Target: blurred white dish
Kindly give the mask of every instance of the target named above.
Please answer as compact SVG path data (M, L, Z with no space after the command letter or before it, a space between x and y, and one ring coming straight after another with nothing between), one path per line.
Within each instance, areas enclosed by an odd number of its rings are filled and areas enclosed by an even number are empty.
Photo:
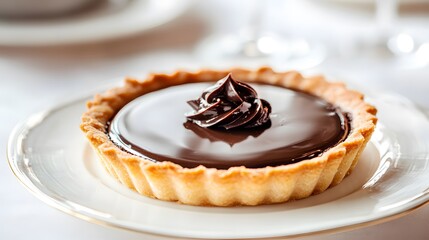
M42 46L94 42L102 40L111 39L134 34L151 29L168 22L181 14L190 6L191 0L109 0L83 12L59 18L50 18L34 20L23 20L0 19L0 45L13 46Z

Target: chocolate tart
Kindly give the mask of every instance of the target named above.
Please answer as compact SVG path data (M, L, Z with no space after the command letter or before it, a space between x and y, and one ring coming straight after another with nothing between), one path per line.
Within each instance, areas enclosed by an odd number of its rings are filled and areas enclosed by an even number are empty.
M360 93L346 88L344 84L327 82L322 76L306 77L295 71L275 72L269 68L261 68L257 70L233 69L226 71L203 70L196 72L179 71L173 74L153 74L142 80L128 78L122 86L108 90L87 103L87 111L83 114L81 127L108 172L123 184L143 195L163 200L180 202L185 204L222 206L271 204L304 198L321 192L340 183L354 168L373 132L377 121L375 108L364 101L364 96ZM236 79L253 86L261 93L262 103L272 102L272 109L265 106L266 115L262 112L254 113L264 120L270 111L271 121L262 127L235 130L204 128L186 119L185 113L192 109L185 102L197 97L206 87L230 74ZM199 119L188 112L189 118ZM225 126L237 125L236 121ZM318 113L315 119L312 113Z

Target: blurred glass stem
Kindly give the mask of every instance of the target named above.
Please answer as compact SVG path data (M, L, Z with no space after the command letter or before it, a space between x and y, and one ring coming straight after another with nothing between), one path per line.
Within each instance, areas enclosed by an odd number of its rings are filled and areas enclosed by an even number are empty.
M240 37L244 40L239 53L245 57L263 57L267 54L260 48L259 40L264 37L262 35L262 26L267 7L266 2L258 0L253 0L248 2L249 8L249 18L246 22L246 24L243 28L239 30Z
M396 0L376 0L376 18L377 30L380 38L387 40L392 34L393 25L394 25L397 17L398 9L398 1Z
M409 54L415 50L415 46L414 39L409 34L401 32L396 34L393 30L398 16L398 0L376 0L376 9L377 39L378 44L383 48L389 53L395 55Z

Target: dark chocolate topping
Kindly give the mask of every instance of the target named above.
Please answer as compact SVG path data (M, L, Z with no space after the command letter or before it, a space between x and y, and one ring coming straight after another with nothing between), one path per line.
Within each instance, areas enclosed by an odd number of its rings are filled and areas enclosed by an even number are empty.
M202 93L201 97L196 100L191 100L187 103L195 110L191 113L185 115L187 118L201 127L215 127L227 129L240 128L247 128L260 127L264 125L269 126L269 115L271 111L271 106L267 101L258 98L257 93L250 85L242 82L235 81L229 73L226 77L220 80L214 85L208 88Z
M318 97L294 90L269 85L257 84L251 85L258 91L259 95L270 102L272 107L271 120L271 128L260 128L223 130L215 128L203 128L191 122L185 122L183 115L189 108L185 102L202 91L210 85L206 83L194 83L171 87L144 95L125 106L112 120L108 132L112 141L124 150L141 157L154 161L170 161L189 168L201 165L221 169L226 169L233 166L245 166L251 168L258 168L268 166L278 166L297 162L317 156L345 139L349 131L349 124L347 116L337 108Z

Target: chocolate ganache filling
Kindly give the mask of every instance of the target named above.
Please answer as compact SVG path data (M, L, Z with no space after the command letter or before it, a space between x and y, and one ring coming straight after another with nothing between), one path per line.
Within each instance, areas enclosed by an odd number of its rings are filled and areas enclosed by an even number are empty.
M264 109L241 114L239 127L231 128L236 125L237 121L217 121L210 127L202 127L198 125L198 121L206 125L206 119L187 121L183 114L190 111L186 102L198 95L210 86L210 83L191 83L170 87L146 94L132 101L122 108L111 121L108 130L108 135L114 143L127 152L155 162L168 161L190 168L202 165L210 168L225 169L236 166L245 166L249 168L260 168L268 166L276 166L294 163L318 156L328 149L343 141L348 135L350 126L347 115L338 108L318 97L296 90L264 84L251 84L261 98L265 99L270 103L271 107L262 100L258 104L256 93L243 85L238 86L231 82L239 95L244 93L252 98L241 97L244 102L254 103L246 109ZM218 84L202 95L203 100L215 90L224 95L229 92ZM240 100L228 100L227 106L240 106ZM264 122L262 127L250 127L256 122ZM200 102L193 102L199 108L195 111L199 112ZM248 115L260 116L248 120ZM219 100L213 100L211 104L215 103ZM204 104L204 109L210 107ZM231 111L226 110L221 113Z
M186 115L189 120L202 127L215 127L227 129L240 128L248 128L259 127L263 125L269 126L270 121L269 116L271 110L271 106L267 101L258 98L257 93L251 86L245 83L235 81L229 73L226 77L218 81L215 85L210 87L203 92L200 98L188 101L188 103L195 111Z

